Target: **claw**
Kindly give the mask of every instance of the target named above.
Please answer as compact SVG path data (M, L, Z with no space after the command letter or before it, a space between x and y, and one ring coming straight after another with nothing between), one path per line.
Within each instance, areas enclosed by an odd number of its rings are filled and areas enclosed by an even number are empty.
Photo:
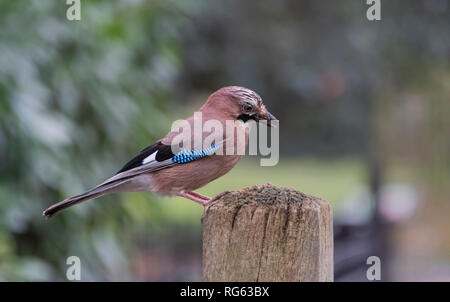
M227 194L233 192L228 190L219 194L213 198L212 199L208 197L195 192L189 192L180 194L179 196L181 196L191 200L204 206L204 210L202 215L201 218L201 222L203 223L204 218L209 207L212 203L221 198Z
M208 202L207 204L209 204L219 199L228 194L232 192L233 191L226 190L228 191L225 191L219 194L213 198L209 201Z
M201 222L203 225L204 219L206 216L207 211L209 207L210 206L206 206L205 205L204 210L201 217Z
M214 202L221 198L227 194L233 192L228 190L219 194L205 203L204 205L204 209L203 213L201 217L201 222L203 225L204 219L209 208L212 204Z

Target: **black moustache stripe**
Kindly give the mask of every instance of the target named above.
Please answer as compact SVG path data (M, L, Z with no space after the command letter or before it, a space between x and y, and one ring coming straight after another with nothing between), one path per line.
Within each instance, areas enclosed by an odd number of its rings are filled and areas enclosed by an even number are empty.
M254 120L257 121L256 115L255 115L242 114L237 117L237 120L242 120L244 123L250 120Z

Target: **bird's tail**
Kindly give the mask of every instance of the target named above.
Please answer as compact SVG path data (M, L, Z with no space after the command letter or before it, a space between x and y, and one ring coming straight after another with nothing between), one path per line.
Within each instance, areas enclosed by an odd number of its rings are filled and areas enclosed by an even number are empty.
M66 199L51 206L45 210L44 209L43 216L49 218L60 211L69 207L87 200L94 199L103 195L110 193L116 192L117 187L127 182L128 182L129 178L124 180L120 180L100 185L80 195L74 196Z

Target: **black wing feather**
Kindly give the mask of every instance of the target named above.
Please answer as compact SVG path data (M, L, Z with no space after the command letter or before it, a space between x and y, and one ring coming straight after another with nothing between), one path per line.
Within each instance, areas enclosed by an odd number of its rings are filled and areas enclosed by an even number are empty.
M123 166L121 170L116 173L118 174L124 172L143 165L143 160L155 152L157 152L155 159L159 162L172 158L174 155L171 146L158 142L150 146L149 146L143 150L136 156Z

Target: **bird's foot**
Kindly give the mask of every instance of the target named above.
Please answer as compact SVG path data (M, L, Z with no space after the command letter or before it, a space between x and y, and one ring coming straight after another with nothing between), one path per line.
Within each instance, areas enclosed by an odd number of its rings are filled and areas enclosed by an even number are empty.
M204 206L204 210L201 219L202 224L203 222L209 207L213 204L212 203L216 201L221 198L227 194L233 192L228 190L219 194L213 198L210 199Z
M212 203L226 195L227 194L232 192L230 191L225 191L219 194L213 198L210 198L201 194L192 191L192 192L183 193L178 196L180 196L191 200L204 206L204 210L201 218L202 224L204 219L204 218L209 207Z
M189 192L185 193L179 194L179 196L189 199L204 206L206 206L211 200L211 198L195 192Z
M213 198L209 200L211 201L208 202L208 205L219 199L228 194L232 192L233 191L226 190L228 191L225 191L219 194Z

